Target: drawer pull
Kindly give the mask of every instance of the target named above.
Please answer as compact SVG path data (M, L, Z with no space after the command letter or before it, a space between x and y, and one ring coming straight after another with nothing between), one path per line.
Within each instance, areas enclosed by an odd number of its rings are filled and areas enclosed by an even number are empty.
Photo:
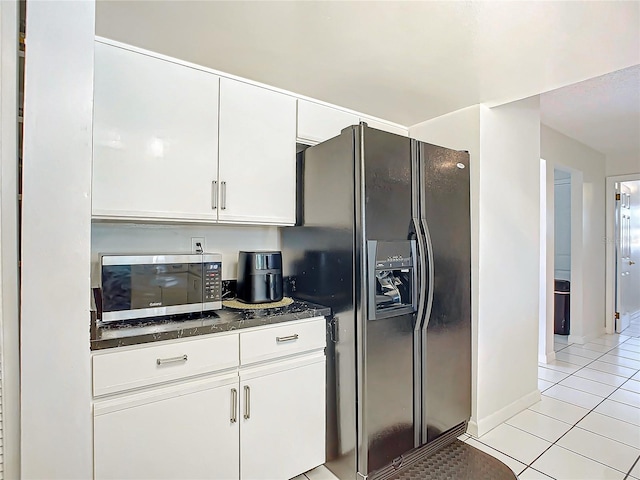
M188 358L186 354L184 355L175 357L167 358L161 359L163 358L158 358L156 361L157 365L161 365L171 363L181 362L185 362L189 359Z
M287 342L296 340L300 337L299 336L298 334L293 334L293 335L281 337L276 337L276 342L279 343Z
M249 419L250 417L250 387L245 385L244 387L245 399L245 408L244 419Z
M231 391L232 402L231 403L231 416L230 420L232 424L237 422L237 414L236 416L237 408L237 391L234 387Z

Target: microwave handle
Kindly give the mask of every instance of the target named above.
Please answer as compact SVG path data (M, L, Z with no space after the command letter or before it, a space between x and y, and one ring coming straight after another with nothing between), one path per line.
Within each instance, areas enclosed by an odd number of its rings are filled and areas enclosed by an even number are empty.
M273 301L276 297L276 282L275 275L269 273L269 274L266 275L267 279L268 288L269 294L269 299Z

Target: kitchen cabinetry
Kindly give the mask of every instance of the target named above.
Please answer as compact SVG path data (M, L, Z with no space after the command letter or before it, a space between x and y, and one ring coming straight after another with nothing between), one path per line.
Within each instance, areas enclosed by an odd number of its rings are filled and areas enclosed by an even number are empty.
M248 371L240 374L240 387L242 394L241 436L240 441L240 471L242 480L254 480L289 479L323 463L325 459L325 368L324 357L315 357L303 362L284 364L274 371L261 373Z
M369 127L403 136L408 137L409 134L407 129L399 126L386 123L373 119L365 117L361 117L359 121L366 122Z
M217 213L213 196L218 167L218 101L219 77L210 73L96 41L95 47L94 126L92 212L94 216L108 218L127 217L159 219L194 219L216 221Z
M312 145L316 144L339 135L342 130L351 125L357 125L359 122L359 117L354 114L305 100L299 99L298 102L297 125L297 137L299 142Z
M235 80L222 78L220 88L219 165L220 199L219 220L224 222L277 224L290 225L295 224L296 134L296 99L290 96Z
M199 478L256 480L294 477L325 462L325 318L317 317L204 337L164 342L138 347L126 347L93 354L94 395L93 396L95 479L130 479L149 478L168 479Z
M239 477L239 430L237 422L232 422L232 416L237 404L237 375L187 382L177 387L159 388L150 393L130 395L120 399L96 403L94 411L94 458L96 479L195 479L210 478L231 479Z
M96 41L94 103L94 140L92 214L97 218L128 218L258 224L292 225L295 221L295 181L296 101L294 97L231 79L223 78L206 71Z
M372 127L407 136L407 129L326 106L219 74L206 69L138 49L110 43L105 39L95 42L94 129L92 191L92 216L97 219L169 221L245 224L289 225L295 224L296 166L296 138L303 143L314 144L336 136L346 127L365 121Z

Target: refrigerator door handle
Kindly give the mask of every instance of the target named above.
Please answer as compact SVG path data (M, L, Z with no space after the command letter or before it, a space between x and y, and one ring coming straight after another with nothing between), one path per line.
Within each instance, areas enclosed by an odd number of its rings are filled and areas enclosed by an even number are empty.
M421 221L422 230L426 241L426 247L428 267L428 291L425 311L425 319L423 328L426 329L429 323L433 305L434 289L434 273L433 250L432 242L427 222L423 217Z
M418 296L417 314L415 328L416 331L420 330L423 322L423 316L426 304L425 296L422 292L427 280L425 257L428 255L427 250L425 236L423 235L420 227L422 222L415 218L413 220L416 232L418 247L418 266L419 273Z

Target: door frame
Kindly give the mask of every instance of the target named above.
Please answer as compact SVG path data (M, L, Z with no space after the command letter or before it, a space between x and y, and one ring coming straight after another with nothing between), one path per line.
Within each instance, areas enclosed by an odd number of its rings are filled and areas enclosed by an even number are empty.
M605 222L606 265L605 280L605 327L607 335L615 333L615 297L616 293L615 288L615 244L616 240L615 221L616 212L615 199L615 183L620 182L640 180L640 173L606 177Z
M18 82L18 53L19 11L18 2L8 2L0 1L0 258L0 352L2 375L0 381L2 388L2 405L3 461L5 478L20 478L21 428L20 365L18 239Z
M540 287L539 344L538 357L540 363L548 363L555 360L554 339L554 279L555 249L555 232L554 223L555 213L554 170L558 169L571 174L571 286L570 307L572 322L570 334L568 339L570 343L584 343L588 340L584 335L582 319L583 305L583 267L582 263L583 247L583 217L584 203L583 199L584 181L583 172L563 164L541 158L541 214Z

